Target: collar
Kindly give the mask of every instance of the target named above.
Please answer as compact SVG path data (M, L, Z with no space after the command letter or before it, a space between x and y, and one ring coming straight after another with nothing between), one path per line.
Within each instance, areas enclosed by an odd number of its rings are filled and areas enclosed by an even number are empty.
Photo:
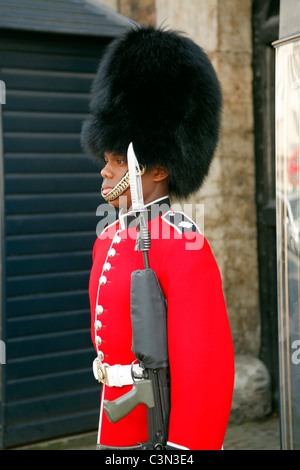
M149 203L144 207L148 209L147 215L148 221L149 221L157 217L162 215L167 212L170 208L170 204L169 195L164 197L160 198ZM130 208L127 212L125 209L120 209L119 215L120 229L122 230L134 227L137 225L137 221L136 214L130 211Z

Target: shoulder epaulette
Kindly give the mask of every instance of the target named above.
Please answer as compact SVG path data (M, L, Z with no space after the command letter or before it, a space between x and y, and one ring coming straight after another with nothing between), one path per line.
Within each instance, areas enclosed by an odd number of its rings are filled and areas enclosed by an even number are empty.
M185 232L196 232L201 233L200 229L198 227L193 220L189 218L186 214L182 212L174 211L171 210L162 216L162 220L163 220L168 224L173 227L180 234L184 233Z

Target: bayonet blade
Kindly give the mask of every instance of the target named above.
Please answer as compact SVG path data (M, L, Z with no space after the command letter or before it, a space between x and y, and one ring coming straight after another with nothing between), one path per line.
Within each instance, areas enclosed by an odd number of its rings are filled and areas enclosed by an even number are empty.
M148 227L147 216L148 211L145 207L144 203L142 183L142 177L140 167L134 151L133 144L131 143L128 148L127 157L131 196L131 212L135 213L138 218L137 231L138 232L135 250L144 252L144 257L145 267L149 267L148 257L146 252L150 249L151 243L150 235Z
M142 185L142 179L141 172L138 161L136 157L132 143L129 144L127 155L127 159L129 174L130 185L132 204L132 212L140 212L145 210L143 194Z

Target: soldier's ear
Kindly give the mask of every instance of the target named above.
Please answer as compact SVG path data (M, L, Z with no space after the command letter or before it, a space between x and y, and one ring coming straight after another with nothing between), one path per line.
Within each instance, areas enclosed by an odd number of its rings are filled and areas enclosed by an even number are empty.
M153 169L152 168L152 173L153 181L155 182L159 182L165 180L167 177L168 179L169 174L168 170L163 166L159 165L155 165Z

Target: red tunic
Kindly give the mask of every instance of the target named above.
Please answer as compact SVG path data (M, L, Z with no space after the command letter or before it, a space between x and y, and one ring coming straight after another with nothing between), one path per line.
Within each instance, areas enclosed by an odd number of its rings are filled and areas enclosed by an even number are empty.
M180 226L170 223L169 212L165 217L159 216L149 221L151 237L151 248L149 252L150 268L155 271L167 301L168 309L168 342L171 384L171 410L168 441L170 445L195 450L222 449L231 406L234 377L233 347L219 271L207 241L199 232L190 232L189 228L195 229L195 225L187 221ZM143 268L143 254L135 251L136 227L121 229L119 221L103 231L94 244L93 263L90 280L90 296L92 323L91 335L97 352L103 352L103 363L127 365L132 363L135 358L131 350L132 334L130 315L130 281L132 271ZM140 405L128 415L115 424L109 423L101 405L98 444L110 446L133 446L148 440L146 410L145 405ZM110 388L103 385L101 403L105 399L112 400L128 392L132 386ZM95 320L101 320L101 330L95 331ZM101 337L101 345L95 345L95 335Z

